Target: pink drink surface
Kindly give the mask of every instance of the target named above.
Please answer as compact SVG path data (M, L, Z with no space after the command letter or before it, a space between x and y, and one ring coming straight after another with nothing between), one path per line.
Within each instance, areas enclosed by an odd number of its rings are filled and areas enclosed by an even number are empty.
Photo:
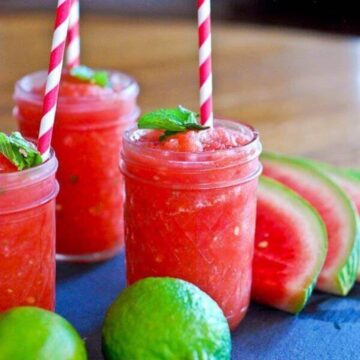
M239 154L236 150L250 141L238 132L219 127L214 129L200 132L189 132L172 137L162 143L158 141L159 131L139 131L132 134L129 145L125 144L123 170L126 175L125 231L126 245L127 280L130 285L139 279L151 276L169 276L186 280L193 283L209 294L222 308L233 330L246 313L249 303L252 275L251 269L253 256L257 178L253 176L247 181L239 184L239 179L256 174L259 167L258 157L244 163L244 157L238 164ZM193 161L194 167L191 171L182 171L182 164L167 161L172 155L183 161ZM130 143L137 145L135 150Z
M0 312L16 306L35 306L54 311L55 301L55 200L56 190L54 175L39 182L22 187L7 190L5 182L0 176L0 270L1 277L0 286ZM0 175L15 173L16 169L10 167L6 160L0 154ZM50 197L48 192L53 193Z
M8 173L12 172L17 171L16 167L1 154L0 155L0 173Z
M242 136L238 132L223 128L216 128L211 130L198 132L190 131L170 137L164 141L159 141L159 136L163 133L160 131L153 131L146 133L135 140L142 143L146 146L151 148L171 151L180 152L207 152L232 149L246 144L247 140Z
M65 96L70 101L77 98L88 97L98 98L98 97L111 95L121 90L121 88L111 87L102 87L85 82L73 77L67 73L64 73L61 80L59 92L59 96L64 98ZM45 84L33 87L33 92L42 95L45 91Z
M137 113L136 100L137 93L124 96L118 95L124 90L121 83L114 83L111 88L104 88L77 80L65 74L61 83L60 96L52 144L59 160L59 170L57 174L61 189L57 201L57 253L66 256L89 256L99 254L98 260L112 255L120 249L123 244L123 193L122 186L123 178L118 168L119 156L123 131L135 121ZM17 104L16 113L21 131L26 137L37 137L42 112L40 103L15 95ZM30 93L40 95L43 91L43 85L32 87Z

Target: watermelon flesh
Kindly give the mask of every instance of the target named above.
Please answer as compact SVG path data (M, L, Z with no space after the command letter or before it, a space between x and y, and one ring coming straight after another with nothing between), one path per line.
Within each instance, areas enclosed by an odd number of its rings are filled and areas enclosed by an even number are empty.
M359 255L358 225L356 210L351 201L344 192L336 183L310 163L305 160L274 154L265 153L262 157L264 168L264 175L268 176L279 181L296 192L308 201L318 212L321 216L326 226L328 237L328 251L325 263L318 280L316 287L320 290L338 295L347 295L353 286L356 280L360 254Z
M280 183L269 178L262 176L259 184L255 242L255 250L253 266L253 274L252 297L255 301L292 313L297 313L303 309L309 299L326 258L327 242L327 236L324 223L314 208L307 202L294 192Z

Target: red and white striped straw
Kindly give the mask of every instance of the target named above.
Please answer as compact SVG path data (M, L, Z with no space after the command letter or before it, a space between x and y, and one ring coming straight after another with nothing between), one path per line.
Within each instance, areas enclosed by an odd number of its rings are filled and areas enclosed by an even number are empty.
M212 92L213 94L212 73L212 59L211 52L212 54L211 33L211 0L198 0L198 23L199 45L199 64L200 86L200 115L201 124L209 126L213 126L213 99Z
M44 161L48 159L50 151L51 142L56 110L59 91L59 85L61 76L68 29L71 0L58 0L55 23L55 27L53 35L52 46L50 56L49 67L43 104L43 116L41 121L37 147L41 154Z
M80 65L80 22L79 24L80 16L80 4L79 0L72 0L70 15L68 35L67 44L66 57L67 67L70 68Z

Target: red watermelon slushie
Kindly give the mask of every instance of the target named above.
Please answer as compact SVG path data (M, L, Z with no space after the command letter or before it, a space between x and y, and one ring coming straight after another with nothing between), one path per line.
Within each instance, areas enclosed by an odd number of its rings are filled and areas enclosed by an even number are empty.
M261 167L258 157L261 151L261 145L257 134L251 127L228 121L217 121L214 128L201 131L188 131L164 138L158 130L144 130L134 129L125 133L124 138L122 170L125 175L126 192L125 221L127 279L129 285L142 278L167 276L184 279L196 285L209 294L222 308L232 329L236 327L245 314L249 304L252 275L251 271L253 255L256 206L256 191Z
M55 198L58 192L58 185L55 179L55 174L57 167L57 161L52 151L49 160L35 167L20 171L3 156L0 151L0 272L1 276L0 287L0 312L16 306L35 306L54 311L55 301Z
M60 259L74 261L94 261L106 259L117 253L123 245L123 199L122 176L118 168L119 155L123 130L134 124L138 116L137 98L139 90L137 83L129 76L115 72L94 72L94 76L100 74L98 81L106 79L107 83L94 83L68 73L63 74L54 131L53 144L60 162L58 176L60 184L60 192L57 202L57 252ZM42 97L46 76L45 72L37 72L24 77L16 84L15 97L16 104L15 113L20 128L25 136L36 138L42 114ZM93 71L87 68L88 73Z

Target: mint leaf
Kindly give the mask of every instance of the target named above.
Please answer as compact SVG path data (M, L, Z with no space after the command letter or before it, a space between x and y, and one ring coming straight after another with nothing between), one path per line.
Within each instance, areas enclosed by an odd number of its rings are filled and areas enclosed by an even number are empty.
M97 85L101 86L102 87L106 87L110 86L110 84L109 75L107 71L98 71L94 73L93 78L93 82Z
M198 122L199 114L185 108L180 105L179 104L178 108L185 117L186 115L186 124L199 124Z
M191 130L205 130L211 128L208 126L204 126L199 124L193 123L187 123L186 125L185 123L186 129Z
M209 127L203 126L198 122L199 114L185 108L179 105L178 108L172 109L160 109L146 114L141 117L138 122L138 129L153 129L164 130L164 134L160 136L159 140L162 141L167 139L167 137L189 130L196 130L196 131L208 129Z
M24 139L19 132L15 132L8 136L4 133L0 133L0 153L4 155L8 160L18 168L18 170L22 170L34 167L42 163L42 159L40 154L33 144Z
M156 111L146 114L141 117L138 122L138 127L141 129L154 129L174 131L186 131L184 124L187 119L187 115L185 115L178 109L161 109Z
M101 87L105 87L109 86L110 81L109 80L109 75L107 71L95 71L92 69L86 66L80 65L82 66L77 66L71 69L70 71L70 75L82 81L89 82L89 83L97 85Z

